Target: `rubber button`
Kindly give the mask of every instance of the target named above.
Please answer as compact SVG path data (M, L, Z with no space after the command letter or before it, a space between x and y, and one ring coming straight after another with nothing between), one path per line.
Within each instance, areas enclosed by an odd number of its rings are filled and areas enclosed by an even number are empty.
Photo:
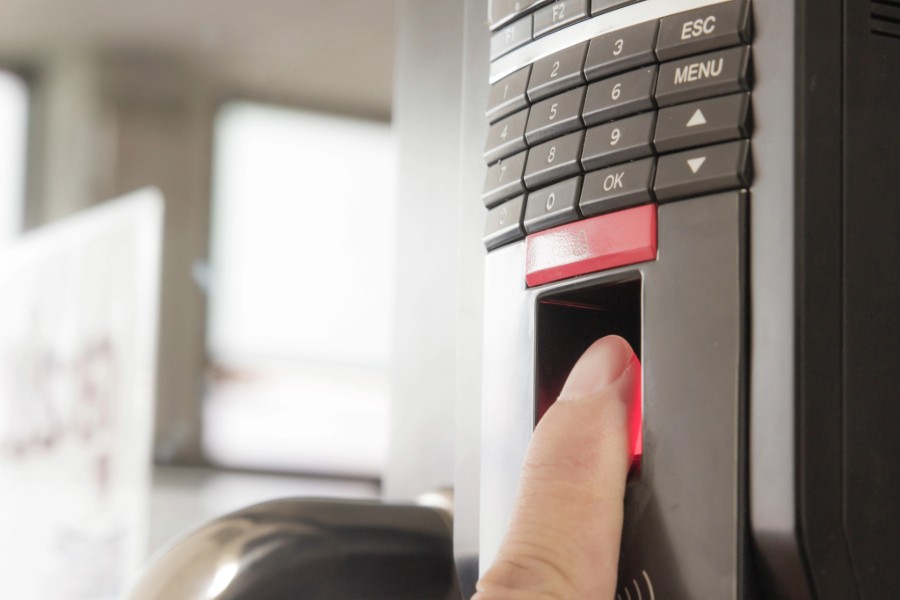
M637 2L639 0L592 0L592 14L594 15L609 11L630 4Z
M654 144L658 152L667 152L704 145L717 143L749 136L750 132L750 93L745 93L683 104L666 108L659 111L654 139Z
M658 66L654 66L622 74L591 84L587 89L582 116L585 124L589 126L655 108L653 96Z
M489 122L493 123L501 118L526 107L528 103L526 93L531 67L530 65L515 72L492 84L490 88L488 105L486 113Z
M529 111L526 109L502 120L491 126L488 133L484 155L485 161L489 164L518 152L526 148L525 129Z
M528 87L528 97L533 102L545 98L554 94L584 84L583 66L588 44L585 42L548 56L534 63Z
M523 177L527 155L526 151L494 164L487 169L482 199L487 207L491 208L504 200L517 196L525 192Z
M662 64L659 69L659 77L656 89L656 99L659 106L671 105L699 99L749 90L749 73L750 49L747 45L726 50L714 52Z
M587 130L581 159L583 170L588 171L606 166L652 155L653 151L653 135L656 115L653 111L632 117L616 121Z
M559 0L539 10L534 14L534 34L535 38L587 17L588 13L588 0Z
M520 196L496 207L488 212L484 236L484 243L487 249L491 250L525 237L525 233L522 224L522 220L525 202L525 196Z
M653 260L657 253L657 205L650 204L563 225L531 235L526 238L526 284L532 287L607 269Z
M582 147L584 132L580 131L555 139L530 149L524 177L526 186L529 190L533 190L558 180L580 173L580 166L579 157Z
M587 80L591 81L606 76L638 67L655 63L656 57L654 50L658 26L656 20L602 35L591 40L584 67L584 73Z
M606 213L651 202L653 198L652 188L656 161L655 157L641 160L589 173L585 176L579 206L583 215L588 216Z
M575 177L531 193L528 195L524 219L524 227L527 233L531 233L565 223L577 220L580 216L577 208L581 189L581 177Z
M526 140L530 145L577 130L582 128L581 112L585 93L585 88L578 88L550 98L533 105L530 112L526 129Z
M663 156L659 159L654 188L656 199L661 202L691 197L748 186L751 178L750 157L750 142L746 139Z
M493 60L531 41L532 37L532 16L530 15L516 21L493 34L490 41L490 58Z
M751 34L750 3L745 0L734 0L666 17L661 20L656 52L661 61L667 60L750 42Z
M491 29L495 29L537 6L551 2L553 0L490 0L490 5L489 12Z

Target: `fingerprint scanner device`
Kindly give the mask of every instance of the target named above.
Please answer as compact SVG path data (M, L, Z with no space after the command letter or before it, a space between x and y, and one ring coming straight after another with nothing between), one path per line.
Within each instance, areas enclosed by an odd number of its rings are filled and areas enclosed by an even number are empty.
M478 142L463 147L483 158L477 166L486 213L483 375L478 482L457 481L457 493L477 501L477 552L456 545L459 564L476 559L481 573L491 564L510 518L520 471L533 427L554 400L575 360L599 337L616 333L629 341L643 364L639 443L628 482L616 599L900 598L900 389L896 375L900 358L900 199L900 3L881 0L467 0L467 11L488 16L466 39L466 90L486 103L483 116L463 112L464 125Z

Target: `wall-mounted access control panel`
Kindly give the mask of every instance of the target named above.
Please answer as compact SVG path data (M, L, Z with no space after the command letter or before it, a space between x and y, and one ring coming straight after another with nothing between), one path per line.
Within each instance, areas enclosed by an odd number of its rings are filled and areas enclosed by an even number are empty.
M744 0L492 0L488 5L472 0L468 7L487 11L490 27L486 117L483 154L486 266L478 543L482 571L490 564L508 522L530 433L579 356L597 337L615 333L628 339L643 361L642 450L628 479L618 598L900 598L900 530L897 422L900 388L890 376L900 362L898 319L890 303L900 301L896 269L900 267L900 176L890 163L900 139L900 34L883 15L900 18L900 9L887 2Z

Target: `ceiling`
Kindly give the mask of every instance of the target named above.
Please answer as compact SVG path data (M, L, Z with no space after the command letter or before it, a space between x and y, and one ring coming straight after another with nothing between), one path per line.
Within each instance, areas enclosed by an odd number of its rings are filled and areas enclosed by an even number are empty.
M393 69L395 0L0 0L0 60L28 65L79 51L117 60L129 57L179 64L208 78L220 93L343 110L383 117L390 115Z

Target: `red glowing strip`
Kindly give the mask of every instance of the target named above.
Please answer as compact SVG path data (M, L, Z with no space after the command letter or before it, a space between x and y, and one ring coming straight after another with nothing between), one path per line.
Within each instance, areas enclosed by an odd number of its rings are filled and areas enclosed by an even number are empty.
M532 287L589 273L655 259L657 252L657 205L649 204L564 225L528 236L526 243L526 284Z

